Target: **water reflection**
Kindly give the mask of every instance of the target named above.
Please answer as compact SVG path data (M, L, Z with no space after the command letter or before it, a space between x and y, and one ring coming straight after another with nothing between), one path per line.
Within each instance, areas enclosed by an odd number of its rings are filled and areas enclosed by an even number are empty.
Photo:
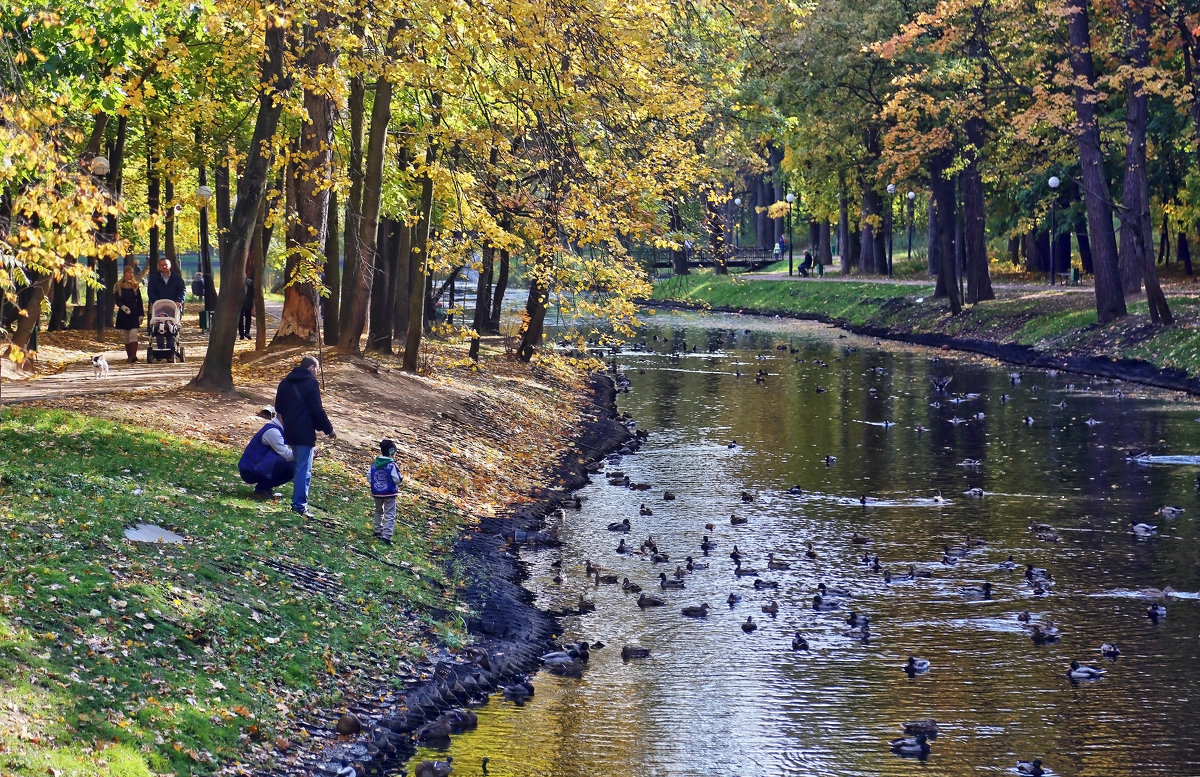
M655 484L647 493L611 486L602 477L582 491L585 508L562 519L562 549L526 554L541 606L571 607L582 593L596 602L596 613L566 620L564 638L599 642L582 681L537 674L535 695L520 707L498 695L479 712L480 728L451 745L457 774L476 774L485 755L490 775L909 775L922 766L888 751L906 721L933 717L940 727L925 766L945 775L1016 774L1016 761L1037 758L1064 777L1200 774L1200 730L1189 710L1200 691L1196 554L1198 406L1189 399L1079 376L1013 369L966 356L875 344L816 325L722 317L658 317L646 332L648 351L620 357L635 386L620 402L651 433L647 447L616 465L634 481ZM595 585L583 572L588 560L665 598L668 606L641 610L619 585ZM684 590L662 590L657 581L689 555L710 565L685 576ZM814 611L811 598L820 582L853 595L833 611ZM615 553L621 535L635 548L650 535L671 561ZM1072 683L1065 672L1072 658L1109 669L1098 681ZM1183 592L1165 601L1166 618L1147 618L1153 587ZM1060 634L1059 641L1035 644L1022 614ZM870 616L869 639L847 634L849 610ZM952 565L943 564L944 548L965 546L969 538L985 541ZM1127 532L1130 517L1158 525L1158 535L1140 540ZM730 554L735 544L760 576L736 576ZM1034 588L1024 574L1026 563L1050 571L1050 584ZM910 678L902 669L910 655L930 660L930 670ZM621 661L625 644L648 646L649 659ZM1030 522L1050 524L1059 541L1040 540ZM684 618L681 608L709 603L706 618ZM627 536L605 530L626 517L635 529ZM1121 646L1115 662L1099 654L1103 642ZM1156 514L1163 504L1184 507L1175 519ZM963 593L990 582L990 599ZM718 546L705 556L699 544L706 533ZM562 585L552 584L554 560L561 560ZM760 625L752 634L739 628L749 615ZM810 650L790 648L798 631ZM768 553L790 567L768 569ZM754 588L754 580L777 582L777 589ZM931 379L951 377L944 393ZM1016 569L1000 567L1012 554Z

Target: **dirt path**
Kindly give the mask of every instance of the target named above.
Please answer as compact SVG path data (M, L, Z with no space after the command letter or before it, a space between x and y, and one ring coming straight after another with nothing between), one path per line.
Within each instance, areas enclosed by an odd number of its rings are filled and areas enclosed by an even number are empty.
M155 388L169 391L186 385L197 373L207 351L208 333L201 331L193 313L187 312L180 333L186 361L182 363L156 362L150 365L145 362L147 339L144 333L139 344L138 363L127 365L124 349L116 342L106 343L110 347L102 352L110 364L109 377L97 377L91 362L93 352L46 348L46 352L57 368L25 379L3 381L0 385L0 404L10 404L54 399L58 397L80 397ZM283 303L269 303L267 307L268 335L277 327ZM237 340L234 352L254 351L254 340Z

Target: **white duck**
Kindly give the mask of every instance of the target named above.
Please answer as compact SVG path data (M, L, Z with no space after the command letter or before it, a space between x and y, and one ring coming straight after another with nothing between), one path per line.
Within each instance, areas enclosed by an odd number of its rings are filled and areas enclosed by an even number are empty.
M1129 532L1140 537L1150 536L1156 533L1157 526L1136 521L1136 519L1130 519Z

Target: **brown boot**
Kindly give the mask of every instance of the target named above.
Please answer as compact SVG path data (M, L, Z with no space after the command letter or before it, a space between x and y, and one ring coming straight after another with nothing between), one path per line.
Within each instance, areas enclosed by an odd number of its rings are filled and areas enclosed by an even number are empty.
M134 342L129 342L125 345L128 363L132 364L137 362L137 354L138 344L135 340Z

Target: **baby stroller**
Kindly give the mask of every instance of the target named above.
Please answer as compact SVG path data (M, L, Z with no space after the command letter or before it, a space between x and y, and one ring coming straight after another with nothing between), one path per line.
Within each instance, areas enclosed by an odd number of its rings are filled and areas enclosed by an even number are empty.
M151 308L150 331L150 341L147 348L146 357L147 364L159 360L166 360L173 363L177 357L179 362L184 362L184 351L179 339L181 312L177 303L169 299L159 299L154 302Z

